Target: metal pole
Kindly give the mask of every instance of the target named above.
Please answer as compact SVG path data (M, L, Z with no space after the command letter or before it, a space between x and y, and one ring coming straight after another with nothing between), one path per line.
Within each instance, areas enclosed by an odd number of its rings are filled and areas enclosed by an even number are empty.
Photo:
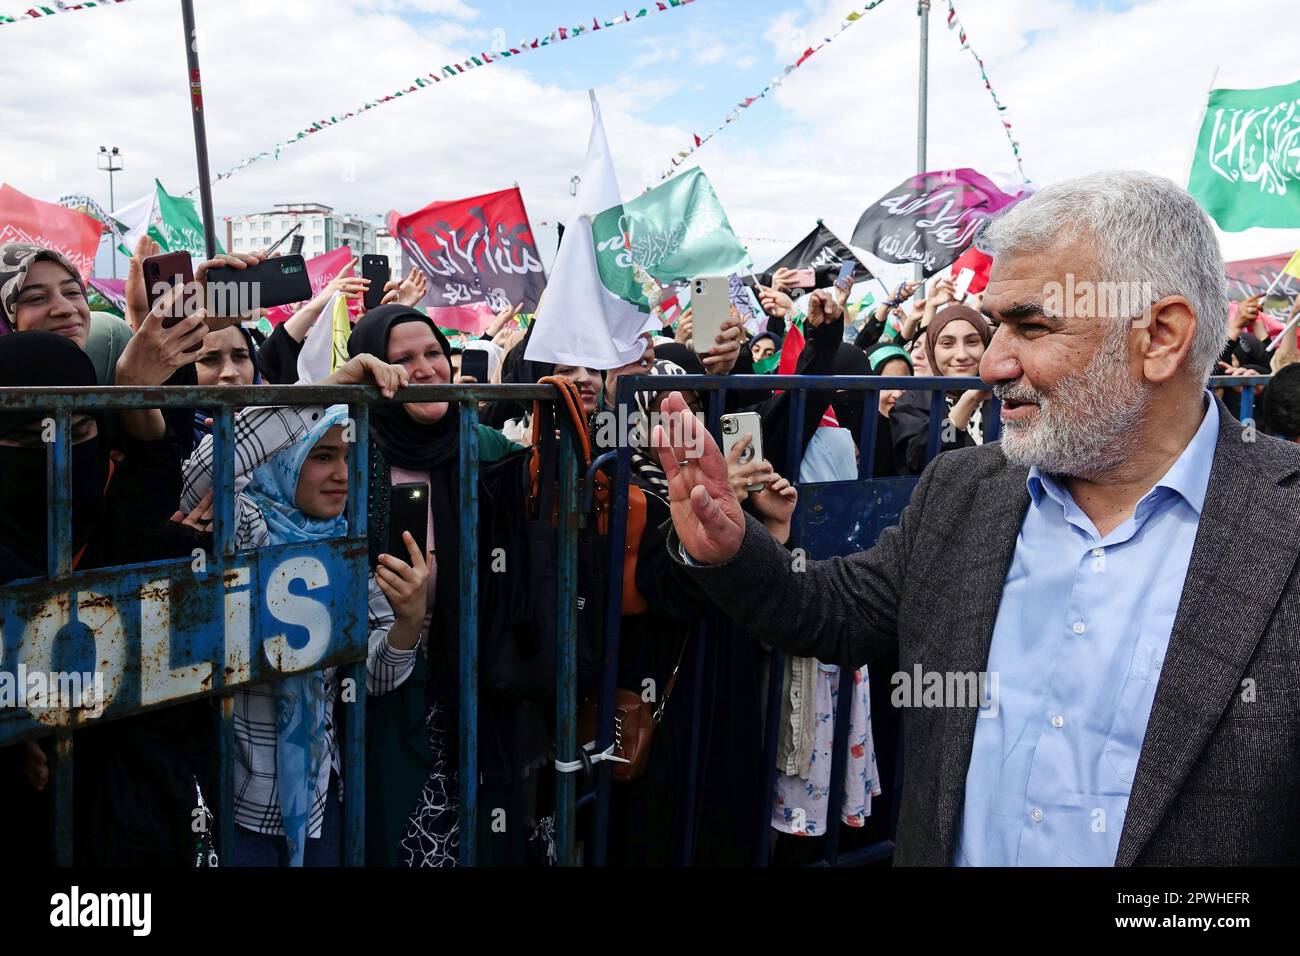
M216 236L212 200L202 95L201 78L197 50L197 40L192 0L181 0L186 47L187 66L189 73L194 132L199 181L200 209L204 225L206 258L214 257Z
M110 235L110 251L112 271L112 277L116 280L116 243L112 241L112 237ZM113 179L114 169L110 166L108 173L110 182L110 215L115 206Z
M926 172L928 83L928 28L931 0L918 0L917 14L920 19L919 73L918 94L917 133L917 155L916 166L918 175ZM915 266L914 279L919 282L924 279L923 268L918 262ZM923 295L923 290L919 288L916 294L918 298Z

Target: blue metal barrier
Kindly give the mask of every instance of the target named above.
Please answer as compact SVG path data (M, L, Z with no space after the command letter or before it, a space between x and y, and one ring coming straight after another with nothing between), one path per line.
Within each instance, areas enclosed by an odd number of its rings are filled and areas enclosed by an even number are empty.
M0 586L0 672L14 678L22 672L94 672L101 675L106 691L96 706L49 708L41 704L0 709L0 746L54 734L57 742L51 771L55 861L68 866L73 860L72 757L76 729L198 699L214 698L219 760L218 848L226 855L233 840L234 772L233 693L238 689L290 674L336 666L356 695L344 722L344 852L347 865L361 865L365 854L365 664L368 634L367 487L370 407L383 401L376 388L359 386L251 386L231 387L0 389L0 409L51 412L54 440L47 445L50 514L47 577ZM73 412L198 407L214 409L213 554L74 572L70 520L71 447L69 421ZM236 552L234 545L234 409L257 405L324 405L348 403L355 445L349 459L348 534L341 539ZM460 673L460 862L471 866L477 858L478 572L477 496L479 467L476 405L480 400L554 401L557 390L545 385L415 386L402 391L396 402L457 402L460 419L461 566ZM576 586L577 472L574 437L565 417L562 423L559 569L561 614L557 674L559 759L573 759L576 680L574 598ZM560 858L566 865L575 862L572 774L557 774ZM313 627L302 626L291 605L306 601L318 605ZM305 648L290 637L307 632Z
M671 389L709 394L706 427L721 446L720 419L726 392L787 390L790 396L785 477L799 486L800 496L789 543L815 561L868 549L885 528L897 522L919 477L874 478L877 421L876 398L881 390L922 390L932 392L926 462L938 454L946 413L945 392L988 388L976 377L897 376L689 375L672 377ZM815 484L797 482L803 455L802 426L808 392L863 392L862 429L857 437L859 452L858 480ZM601 752L613 744L613 713L620 646L623 569L632 448L624 445L593 462L592 471L613 466L612 512L608 538L608 569L604 668L600 687L596 751ZM841 666L823 865L860 865L892 857L901 789L902 767L901 727L897 747L895 780L883 783L888 797L889 838L844 855L839 850L853 682L845 679L854 669L846 662L835 662ZM771 838L770 814L777 774L775 758L778 738L784 657L774 649L769 655L762 773L765 779L758 795L760 810L753 846L754 865L765 866L770 862ZM609 764L601 762L595 766L596 796L591 831L591 863L604 866L608 859L608 831L612 778ZM686 787L689 791L676 862L692 864L695 841L694 791L699 774L698 727L693 725ZM648 376L623 376L617 382L615 408L620 421L627 420L637 390L664 390L665 380ZM1253 416L1253 386L1267 383L1269 376L1215 376L1207 383L1210 388L1248 386L1241 389L1241 419ZM996 441L1001 432L1000 403L990 399L984 427L985 441ZM696 624L696 649L708 639L708 621ZM695 664L696 690L700 689L700 668ZM701 714L696 706L692 711L697 725Z
M73 857L72 797L74 737L79 728L193 700L214 698L220 756L218 844L224 854L234 838L233 692L290 673L338 665L364 705L368 626L366 489L370 407L382 401L376 389L362 386L253 386L232 387L0 389L0 409L49 411L54 439L48 446L49 514L47 577L0 586L0 673L81 671L87 660L105 676L102 717L89 717L82 708L0 708L0 745L54 735L52 776L55 861L69 865ZM159 408L214 408L214 553L202 562L186 558L74 572L70 520L70 417L74 412ZM356 444L349 462L348 536L334 541L237 552L234 547L233 442L235 408L256 405L324 405L348 403ZM807 391L864 393L858 481L802 486L791 542L817 559L867 548L904 508L916 478L873 479L876 419L873 397L882 389L930 390L941 412L944 391L980 387L978 379L916 377L778 376L674 376L672 387L709 394L707 426L717 440L726 390L790 390L789 476L797 478L803 450L800 436ZM590 505L596 470L612 468L604 662L599 698L596 752L611 747L622 612L621 605L631 451L626 444L596 460L581 483L568 416L561 416L556 679L556 761L570 764L578 757L576 640L577 530ZM478 770L478 478L478 400L554 400L551 386L415 386L402 391L397 402L453 401L460 419L461 613L459 625L460 863L477 862ZM611 765L595 763L595 790L579 798L574 773L555 774L556 843L560 865L578 865L576 810L594 802L590 860L600 866L607 860ZM348 865L364 862L365 706L345 712L344 847ZM841 681L833 760L825 863L839 866L881 858L893 850L888 840L847 856L838 853L851 681ZM770 679L760 826L754 845L754 862L766 866L781 682ZM297 648L287 635L306 629L276 614L303 599L329 608L326 636ZM692 863L700 753L699 726L692 729L680 863ZM663 380L639 375L618 380L617 407L624 421L637 389L663 387ZM695 675L697 724L704 640L685 663ZM1269 378L1219 376L1210 387L1254 386ZM1241 418L1253 416L1253 389L1241 389ZM896 772L888 819L896 822L901 774ZM998 434L997 405L985 425L989 441ZM930 442L934 454L940 425L932 414ZM769 672L782 674L782 656L773 652Z

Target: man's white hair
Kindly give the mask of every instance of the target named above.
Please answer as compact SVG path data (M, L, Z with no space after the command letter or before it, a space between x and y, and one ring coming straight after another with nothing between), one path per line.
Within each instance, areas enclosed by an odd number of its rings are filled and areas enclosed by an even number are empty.
M1152 302L1169 295L1181 295L1190 302L1198 322L1185 366L1202 380L1213 373L1227 340L1227 302L1224 263L1211 220L1187 191L1166 178L1139 171L1116 170L1100 172L1050 185L991 222L983 241L996 254L1031 253L1080 238L1093 244L1100 273L1096 280L1117 283L1146 282L1152 290ZM1113 316L1124 322L1135 316Z

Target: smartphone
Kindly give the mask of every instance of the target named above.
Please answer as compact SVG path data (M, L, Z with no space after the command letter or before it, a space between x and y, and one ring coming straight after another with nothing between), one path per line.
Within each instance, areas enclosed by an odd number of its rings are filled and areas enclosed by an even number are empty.
M145 282L147 298L151 311L159 298L178 283L188 284L194 281L193 265L190 254L185 251L179 251L151 256L144 259L141 265ZM185 296L179 302L178 307L171 309L163 321L163 327L168 328L178 323L184 316Z
M963 268L958 274L954 283L954 301L960 302L963 301L975 276L974 270L970 268Z
M313 294L303 255L299 254L274 257L242 269L224 266L207 272L207 307L210 314L217 317L237 318L251 313L259 308L270 308L311 299Z
M474 378L477 383L487 384L489 380L489 358L486 350L477 348L464 348L461 353L460 375Z
M834 283L835 288L843 292L848 290L849 286L849 281L856 266L855 260L850 259L841 263L838 274Z
M758 413L750 412L723 414L720 419L723 439L723 450L724 457L729 455L733 447L746 435L752 435L752 441L741 455L738 463L743 464L763 459L761 424L761 419ZM762 490L764 483L756 485L746 485L748 491L755 492Z
M429 485L423 482L398 483L392 487L390 501L387 553L409 563L411 558L402 536L403 532L410 532L421 554L427 554L427 533L429 517Z
M370 280L370 284L363 298L364 307L368 311L379 307L384 294L384 288L390 279L390 268L388 256L383 255L363 255L361 262L361 277Z
M815 270L811 268L794 270L794 275L791 281L791 288L814 288L816 284Z
M305 243L305 239L301 233L292 236L289 255L295 255L300 254Z
M723 324L729 316L730 302L730 284L727 276L699 276L691 279L692 337L692 346L696 354L703 355L715 346Z

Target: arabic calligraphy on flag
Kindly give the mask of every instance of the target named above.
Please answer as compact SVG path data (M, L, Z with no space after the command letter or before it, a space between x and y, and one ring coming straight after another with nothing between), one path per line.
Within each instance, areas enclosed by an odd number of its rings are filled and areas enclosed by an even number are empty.
M389 231L428 278L430 288L422 304L431 309L454 309L461 312L465 306L478 306L489 314L522 302L525 311L533 312L547 282L520 192L518 187L453 201L438 201L408 215L389 214Z

